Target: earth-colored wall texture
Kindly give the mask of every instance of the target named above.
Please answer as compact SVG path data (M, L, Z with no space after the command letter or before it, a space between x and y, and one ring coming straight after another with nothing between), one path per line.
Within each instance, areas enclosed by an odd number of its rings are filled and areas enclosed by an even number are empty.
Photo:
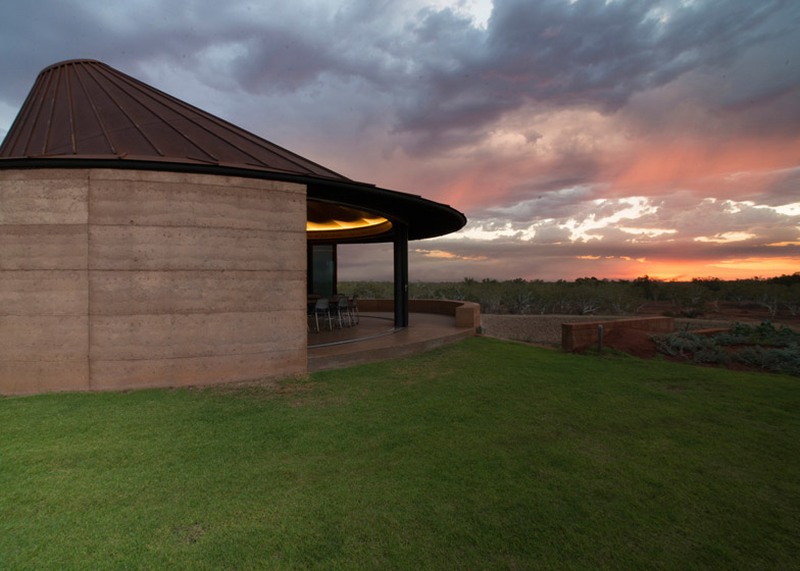
M290 183L211 175L108 169L0 170L0 394L26 394L64 390L106 390L207 384L304 373L307 369L307 344L305 318L306 241L306 187Z

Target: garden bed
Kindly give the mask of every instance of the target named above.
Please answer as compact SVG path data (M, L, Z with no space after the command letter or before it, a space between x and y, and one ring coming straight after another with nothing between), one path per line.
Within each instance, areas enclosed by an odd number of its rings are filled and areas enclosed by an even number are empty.
M736 368L754 369L800 376L800 333L787 327L775 326L766 320L757 326L737 323L725 331L691 332L686 331L665 335L653 335L652 341L658 352L672 359L694 363Z
M719 320L676 319L675 324L676 332L668 335L655 335L651 332L626 328L614 329L604 336L602 345L644 359L660 356L669 360L737 369L766 371L800 375L800 335L795 328L769 323L741 323ZM619 319L614 317L547 315L529 316L483 314L482 329L486 335L556 348L561 344L561 323L591 322ZM585 351L597 350L594 346Z
M527 342L539 345L556 347L560 346L562 333L561 324L566 323L580 323L624 319L628 316L605 316L589 315L585 316L567 315L511 315L489 314L483 313L481 317L481 326L484 334L497 338ZM714 328L727 328L733 325L731 321L715 319L711 320L701 319L675 318L675 330L691 330Z

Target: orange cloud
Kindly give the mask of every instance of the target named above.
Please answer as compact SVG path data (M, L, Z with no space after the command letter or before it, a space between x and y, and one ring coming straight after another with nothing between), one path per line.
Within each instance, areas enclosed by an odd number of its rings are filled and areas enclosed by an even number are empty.
M420 249L415 249L412 251L425 257L447 260L483 261L489 259L485 256L464 256L443 250L437 249L430 250Z
M693 138L664 144L649 145L638 151L619 168L613 163L608 165L610 171L618 168L617 174L612 174L613 186L619 190L645 193L662 191L669 188L708 190L734 190L742 186L749 193L756 192L768 185L779 175L776 171L796 166L798 153L800 153L800 139L790 140L767 140L733 141L719 144L715 141L700 141Z

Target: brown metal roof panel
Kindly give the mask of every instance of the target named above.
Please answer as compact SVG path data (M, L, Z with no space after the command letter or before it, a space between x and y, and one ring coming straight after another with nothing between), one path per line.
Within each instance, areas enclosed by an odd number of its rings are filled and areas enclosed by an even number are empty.
M175 132L185 135L192 143L220 161L235 163L258 164L267 169L276 169L347 180L337 173L255 135L230 123L112 69L116 77L125 79L131 94L138 93L138 99L157 116L163 119L162 123L175 128Z
M116 155L118 152L108 131L108 127L104 121L103 104L98 99L100 92L94 80L87 70L76 67L74 75L74 83L72 108L74 129L76 133L76 154L96 150ZM104 107L109 106L108 101Z
M14 123L0 146L0 156L26 156L26 150L34 136L45 89L44 84L37 82L27 97Z
M109 141L119 154L147 154L163 156L160 143L147 135L140 127L138 123L142 121L154 121L159 119L149 114L137 113L140 103L125 90L111 82L102 67L85 66L82 70L86 78L84 83L91 103ZM86 147L80 152L88 152L93 149Z
M260 170L288 172L301 176L313 176L345 181L350 180L337 173L143 83L100 62L92 60L72 60L50 66L40 73L30 94L0 149L0 158L40 157L62 155L94 156L108 154L111 159L129 156L150 156L154 158L167 158L174 163L193 162L197 159L241 166L258 165Z
M50 107L50 113L47 123L47 133L43 153L52 154L75 153L75 141L71 108L71 96L68 76L61 75L55 78L54 85L54 99ZM54 129L58 130L63 125L65 133L54 133Z

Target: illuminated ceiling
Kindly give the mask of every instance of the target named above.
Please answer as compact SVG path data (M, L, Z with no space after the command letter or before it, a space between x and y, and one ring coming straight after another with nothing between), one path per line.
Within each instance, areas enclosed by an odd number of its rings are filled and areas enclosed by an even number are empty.
M308 239L314 241L327 240L345 240L378 236L388 233L392 228L392 223L383 216L373 213L338 204L309 200L307 204L307 222L306 227Z

